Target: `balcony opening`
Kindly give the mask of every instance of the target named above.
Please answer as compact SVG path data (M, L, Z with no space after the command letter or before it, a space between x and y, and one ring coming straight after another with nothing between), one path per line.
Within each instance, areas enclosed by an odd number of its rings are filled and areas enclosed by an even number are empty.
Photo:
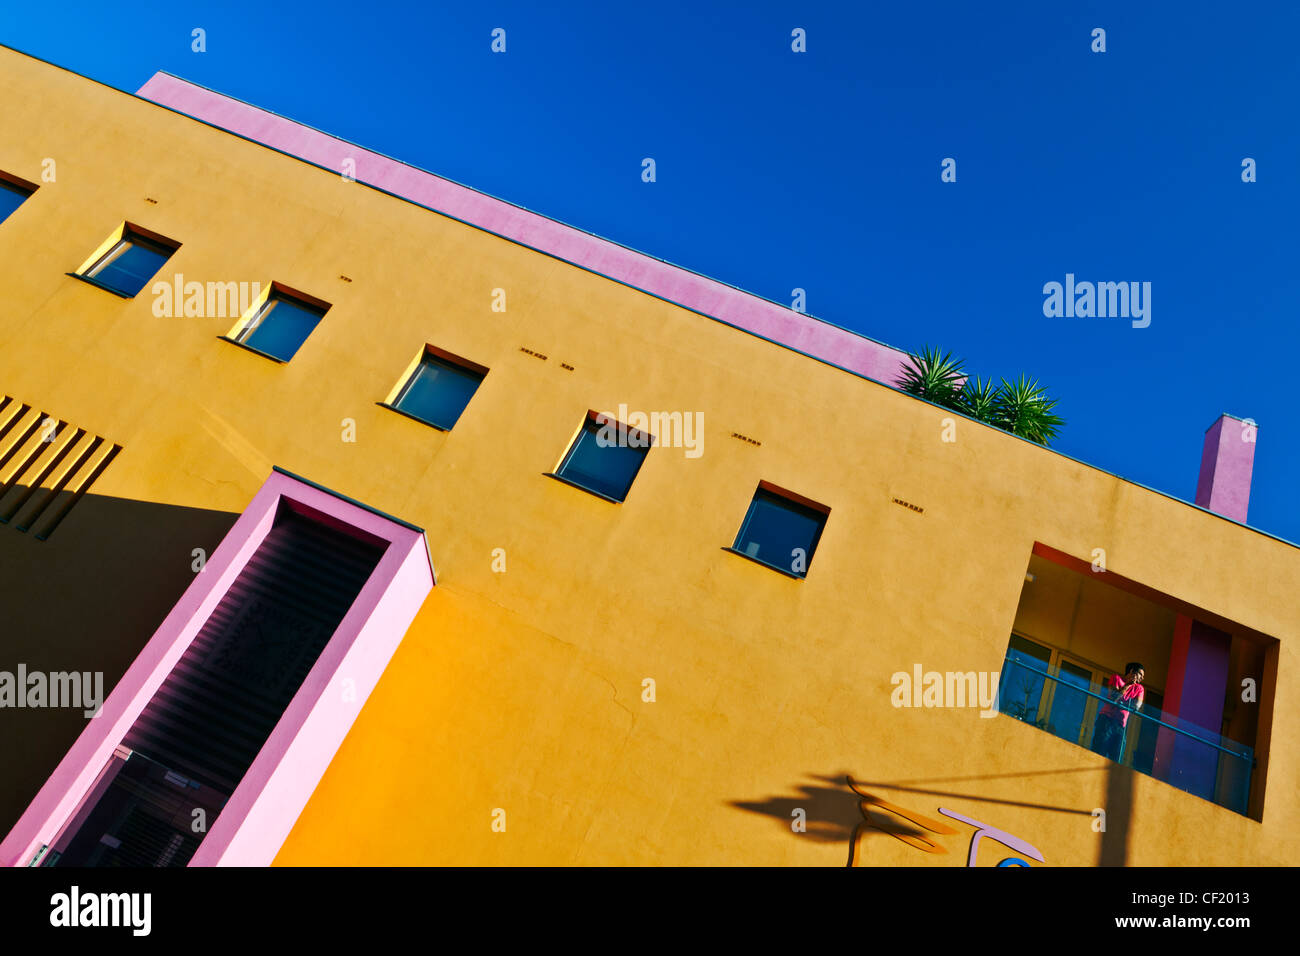
M999 685L1000 712L1231 810L1259 820L1262 808L1278 644L1273 638L1115 574L1039 544L1031 555ZM1116 699L1115 674L1123 676L1130 662L1143 665L1141 705Z

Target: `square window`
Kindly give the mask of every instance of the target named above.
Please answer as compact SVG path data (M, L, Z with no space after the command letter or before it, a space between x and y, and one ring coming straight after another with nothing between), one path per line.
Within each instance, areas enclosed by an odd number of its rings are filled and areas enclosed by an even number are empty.
M127 297L132 297L139 293L179 246L157 237L147 236L129 226L124 228L120 236L107 251L79 274L95 283Z
M35 190L35 186L0 174L0 222L2 222L20 206Z
M231 340L283 362L290 361L330 307L325 304L310 303L274 286L266 300L257 307L250 318L245 321Z
M427 345L419 362L393 400L390 407L443 430L451 430L489 370L483 367Z
M732 550L796 577L805 577L830 509L761 481L743 522Z
M653 441L649 434L629 427L605 415L589 412L578 435L560 465L555 476L571 484L616 502L623 502Z

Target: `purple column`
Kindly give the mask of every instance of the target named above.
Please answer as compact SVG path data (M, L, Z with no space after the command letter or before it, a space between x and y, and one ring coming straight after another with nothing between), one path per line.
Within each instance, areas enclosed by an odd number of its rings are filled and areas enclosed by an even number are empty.
M1176 726L1188 733L1175 735L1171 773L1166 779L1185 790L1213 800L1216 791L1221 752L1198 738L1217 744L1222 725L1230 657L1230 635L1203 623L1180 616L1171 655L1171 669L1165 704L1166 714L1177 714Z

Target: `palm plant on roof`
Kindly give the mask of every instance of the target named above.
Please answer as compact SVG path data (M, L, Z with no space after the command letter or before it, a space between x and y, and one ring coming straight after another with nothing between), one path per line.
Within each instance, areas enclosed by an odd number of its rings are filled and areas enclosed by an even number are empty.
M1003 379L996 396L994 406L995 424L1011 433L1043 445L1054 439L1065 422L1053 412L1058 400L1048 398L1045 389L1038 385L1037 381L1030 381L1025 375L1021 375L1012 383Z
M991 380L968 377L962 361L927 345L918 352L910 353L897 384L904 391L1039 444L1046 445L1056 437L1066 422L1053 411L1057 404L1037 382L1022 375L1012 383L1003 378L997 386Z
M948 408L957 408L963 384L966 376L960 360L954 358L948 353L942 353L926 345L921 351L909 354L908 363L904 368L898 386L904 391Z
M958 410L984 423L997 425L996 417L999 389L990 378L986 381L977 377L967 379L959 395L960 402Z

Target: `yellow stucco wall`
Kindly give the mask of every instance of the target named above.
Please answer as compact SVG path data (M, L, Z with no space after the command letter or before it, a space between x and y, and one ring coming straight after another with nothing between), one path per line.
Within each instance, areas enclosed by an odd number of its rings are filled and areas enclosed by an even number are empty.
M222 521L165 533L170 515L232 516L242 510L274 464L426 528L437 585L279 855L277 863L843 864L858 807L841 782L846 771L882 797L933 818L942 805L1010 831L1039 847L1049 864L1291 863L1300 847L1295 591L1300 550L964 419L944 443L941 410L654 298L11 51L0 49L0 170L39 182L46 157L58 173L0 227L0 389L113 439L124 451L94 486L98 500L146 504L159 526L145 539L140 517L100 526L84 503L44 546L0 527L0 569L24 568L39 547L73 560L88 547L141 573L82 571L58 585L74 605L60 625L67 667L107 661L110 684L162 618L118 629L111 651L84 649L107 605L165 607L185 586L193 547L214 545ZM1236 815L1003 716L982 720L974 709L895 709L890 702L894 671L999 669L1035 540L1084 559L1101 546L1113 571L1281 641L1263 822ZM220 340L231 318L155 318L148 292L127 301L66 276L125 220L183 243L159 277L283 283L333 304L292 362L280 366ZM704 455L655 447L621 506L546 478L586 411L619 406L704 412ZM805 581L795 581L727 552L761 478L830 506L831 515ZM492 369L453 431L444 434L377 406L426 341ZM940 857L877 834L863 841L870 861L949 866L964 861L970 829L959 825ZM31 612L6 637L29 653L48 640L45 616ZM24 804L61 752L26 753ZM47 558L47 579L24 579L38 597L63 566ZM808 810L808 833L791 832L791 810ZM507 290L508 312L491 312L492 289ZM1091 825L1096 807L1109 811L1106 836ZM656 702L641 701L643 679L656 681ZM506 549L507 572L492 571L495 548ZM355 420L356 442L343 442L344 419ZM505 810L506 832L493 832L494 809ZM76 728L55 732L65 749Z

